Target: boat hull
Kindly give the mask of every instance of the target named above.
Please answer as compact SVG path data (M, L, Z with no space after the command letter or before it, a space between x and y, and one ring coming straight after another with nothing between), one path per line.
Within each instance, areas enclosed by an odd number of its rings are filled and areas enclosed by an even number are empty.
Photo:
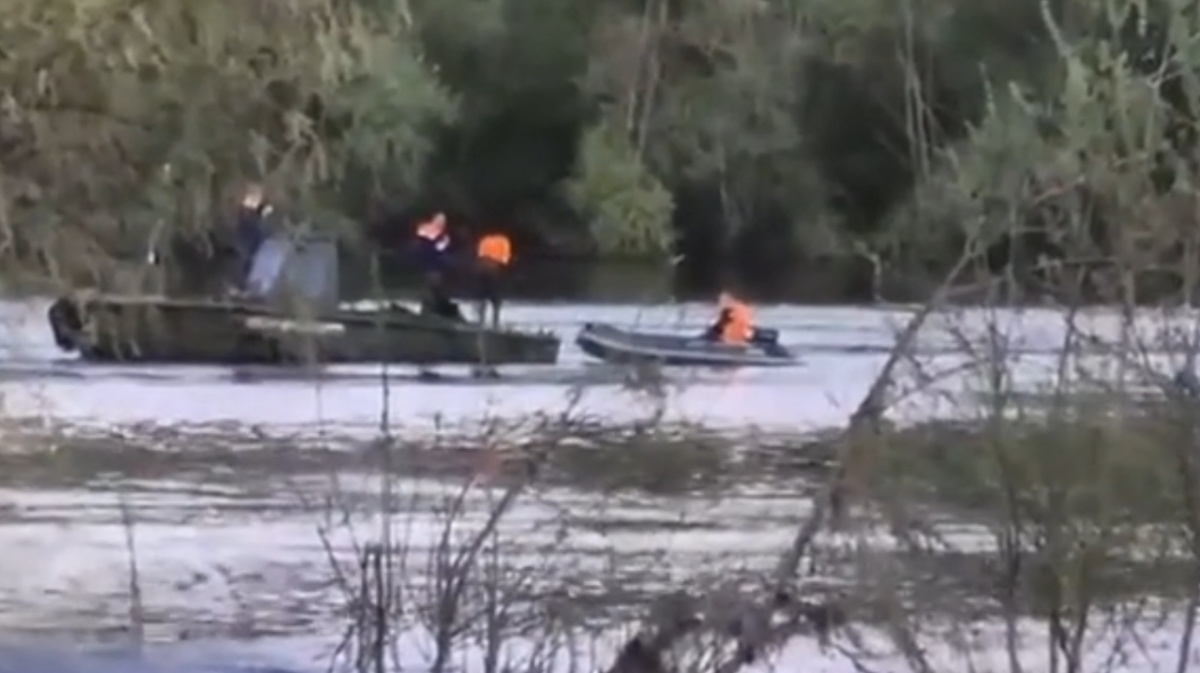
M587 323L576 338L576 344L587 354L597 359L612 363L638 363L653 362L673 366L738 367L776 367L797 365L799 360L787 349L772 342L751 343L745 346L730 345L686 336L632 332L605 324Z
M131 362L173 364L313 364L364 363L500 365L519 364L556 364L561 341L553 334L484 329L471 324L396 308L374 312L342 311L307 319L296 318L259 306L232 301L180 300L146 296L134 297L76 295L61 298L50 308L48 318L59 348L78 352L84 360L99 362Z

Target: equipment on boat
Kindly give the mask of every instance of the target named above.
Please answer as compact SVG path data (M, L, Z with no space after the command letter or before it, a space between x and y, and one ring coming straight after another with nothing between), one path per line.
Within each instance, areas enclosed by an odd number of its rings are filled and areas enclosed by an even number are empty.
M610 363L630 363L653 362L676 366L747 367L793 366L799 363L793 352L778 343L778 331L769 329L757 329L751 342L745 345L732 345L692 336L635 332L602 323L586 323L576 338L576 344L588 355Z
M245 285L248 291L224 298L174 298L146 295L122 296L84 291L59 298L47 312L56 345L89 361L197 364L269 364L381 362L424 365L465 364L486 367L509 364L556 364L560 345L560 338L549 332L528 333L505 329L492 329L443 316L418 313L397 304L374 310L357 310L339 303L337 251L333 240L311 235L279 235L266 240L256 253Z

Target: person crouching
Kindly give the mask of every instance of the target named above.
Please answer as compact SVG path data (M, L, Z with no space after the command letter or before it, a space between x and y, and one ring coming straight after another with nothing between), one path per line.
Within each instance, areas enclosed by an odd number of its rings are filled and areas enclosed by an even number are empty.
M722 292L718 299L719 311L718 318L706 331L703 337L707 340L732 345L746 346L754 338L755 330L752 311L749 306L735 298L731 292Z

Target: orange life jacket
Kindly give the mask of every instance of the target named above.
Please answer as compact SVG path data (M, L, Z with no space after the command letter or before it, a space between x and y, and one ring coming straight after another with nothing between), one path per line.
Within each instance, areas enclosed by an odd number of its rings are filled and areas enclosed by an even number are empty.
M728 312L728 318L722 330L721 337L722 342L728 344L744 345L750 341L754 332L752 312L748 306L738 301L734 301L723 308Z
M487 235L481 238L477 247L477 256L482 260L490 261L502 267L509 265L512 259L512 245L510 240L506 235L496 233Z

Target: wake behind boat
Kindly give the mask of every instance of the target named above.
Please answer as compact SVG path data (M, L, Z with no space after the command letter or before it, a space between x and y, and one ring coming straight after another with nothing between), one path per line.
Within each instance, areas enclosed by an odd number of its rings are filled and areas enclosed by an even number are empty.
M625 330L605 323L586 323L576 338L576 344L590 356L611 363L629 363L654 362L674 366L749 367L776 367L797 365L799 361L790 350L778 343L778 333L773 330L757 330L755 339L745 345L732 345L691 336L637 332Z

